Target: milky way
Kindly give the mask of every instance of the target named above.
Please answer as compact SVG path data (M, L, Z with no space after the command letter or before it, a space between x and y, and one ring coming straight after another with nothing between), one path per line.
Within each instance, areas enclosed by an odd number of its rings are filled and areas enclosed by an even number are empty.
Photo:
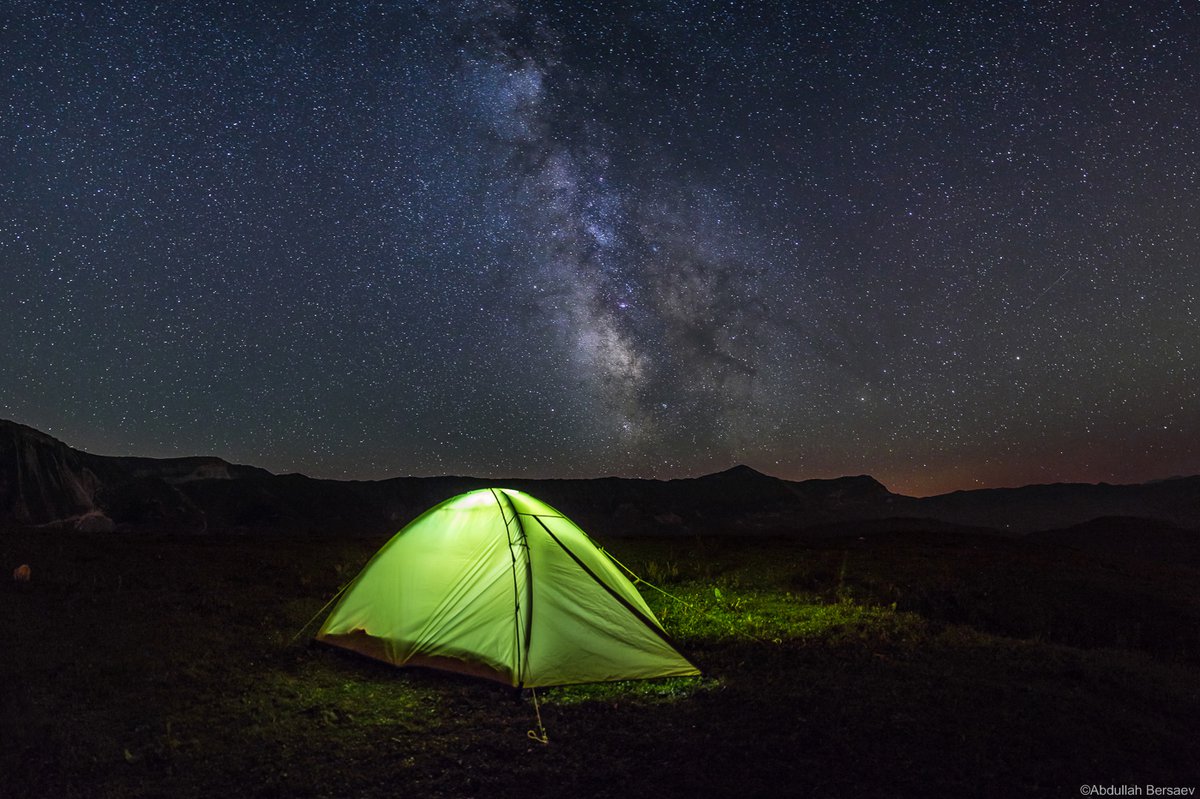
M1132 481L1200 470L1200 14L1188 4L961 4L648 2L620 8L582 3L15 3L0 17L0 289L0 413L100 453L213 454L282 471L360 478L410 474L686 476L742 462L790 479L870 472L896 490L918 492L1053 480Z

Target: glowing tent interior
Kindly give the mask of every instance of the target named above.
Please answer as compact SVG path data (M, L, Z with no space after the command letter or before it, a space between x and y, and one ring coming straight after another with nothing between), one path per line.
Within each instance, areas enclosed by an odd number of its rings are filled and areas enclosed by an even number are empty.
M389 540L350 584L316 636L318 640L400 666L417 665L462 672L521 687L529 687L700 674L698 669L677 650L636 588L578 526L556 510L521 491L491 487L462 494L432 507Z

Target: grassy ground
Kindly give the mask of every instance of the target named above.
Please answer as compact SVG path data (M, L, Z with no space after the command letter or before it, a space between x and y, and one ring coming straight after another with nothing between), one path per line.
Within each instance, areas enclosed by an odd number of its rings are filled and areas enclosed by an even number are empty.
M1200 603L1193 594L1200 574L1185 566L1108 562L1079 553L1016 541L916 534L803 542L776 540L611 540L612 554L688 604L642 588L667 627L705 672L704 678L550 689L540 693L548 746L525 736L535 725L533 706L500 686L436 672L396 669L290 638L383 541L113 537L14 532L0 536L0 566L32 565L30 585L0 584L0 796L95 797L332 796L953 796L1078 795L1079 784L1200 785Z

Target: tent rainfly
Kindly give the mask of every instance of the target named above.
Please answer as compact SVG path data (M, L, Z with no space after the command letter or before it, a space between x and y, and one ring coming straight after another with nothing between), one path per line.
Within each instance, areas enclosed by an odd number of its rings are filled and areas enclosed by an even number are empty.
M579 527L553 508L523 492L504 488L474 490L446 500L424 513L389 540L354 579L317 634L317 640L393 664L434 667L484 677L520 688L619 680L696 675L700 671L679 653L635 587Z

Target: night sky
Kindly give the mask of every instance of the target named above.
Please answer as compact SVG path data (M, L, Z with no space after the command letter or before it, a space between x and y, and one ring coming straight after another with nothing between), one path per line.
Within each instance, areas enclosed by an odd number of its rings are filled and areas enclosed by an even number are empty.
M741 463L790 479L868 473L904 493L1063 480L1130 482L1200 471L1200 4L1147 2L959 3L839 2L756 4L706 2L582 3L8 2L0 8L0 413L95 453L167 456L201 454L328 478L452 474L548 477L697 475Z

